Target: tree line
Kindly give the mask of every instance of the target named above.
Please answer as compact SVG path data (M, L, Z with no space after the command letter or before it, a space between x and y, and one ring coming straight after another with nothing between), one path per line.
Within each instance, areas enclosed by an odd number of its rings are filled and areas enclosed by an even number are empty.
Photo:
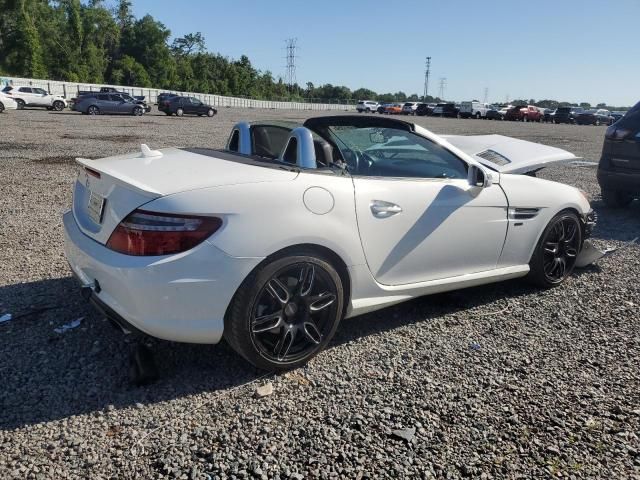
M0 0L0 74L24 77L84 83L99 83L144 87L271 100L283 99L341 103L367 99L382 102L397 102L414 101L441 102L440 98L429 96L422 98L415 94L408 95L401 91L379 94L367 88L352 90L348 87L326 84L317 87L313 83L286 85L281 77L275 77L272 72L257 70L246 55L234 60L206 49L204 36L199 31L171 40L170 29L150 15L135 19L131 0L120 0L111 9L101 0ZM546 100L535 104L542 107L553 108L569 103Z

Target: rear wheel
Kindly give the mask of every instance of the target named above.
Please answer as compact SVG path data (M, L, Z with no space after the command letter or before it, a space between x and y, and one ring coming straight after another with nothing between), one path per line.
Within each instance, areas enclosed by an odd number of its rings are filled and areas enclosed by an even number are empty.
M601 189L601 195L604 202L608 207L615 208L622 208L627 206L633 201L633 197L627 193L614 190L606 189Z
M342 316L344 292L341 279L335 268L323 258L312 256L294 254L268 263L252 274L245 280L233 299L225 320L224 336L233 349L256 367L271 371L287 370L303 365L324 348L332 338Z
M90 115L98 115L100 114L100 110L97 106L93 105L92 105L87 109L87 113Z
M62 111L64 108L64 104L63 102L58 100L59 101L55 101L52 106L55 111Z
M572 272L582 243L582 232L579 220L575 213L568 211L558 213L549 223L540 238L529 264L530 270L527 278L533 283L544 288L554 287L564 282Z
M213 109L209 109L207 112L207 116L209 117L213 117L215 114L215 113Z
M20 99L16 99L17 107L17 109L21 110L25 108L26 104L25 104L24 100Z
M479 112L477 112L475 116L476 119L481 119L481 113Z

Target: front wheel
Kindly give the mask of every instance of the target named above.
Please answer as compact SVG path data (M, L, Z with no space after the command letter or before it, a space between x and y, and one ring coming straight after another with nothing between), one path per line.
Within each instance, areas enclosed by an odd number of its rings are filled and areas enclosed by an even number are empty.
M5 108L3 104L0 101L0 113L2 113L3 112Z
M64 104L63 102L58 100L59 101L55 101L52 106L55 111L62 111L64 108Z
M142 116L143 114L144 113L142 108L140 107L135 107L132 112L132 115L137 116Z
M294 254L268 263L250 275L236 293L225 318L224 336L233 349L256 367L270 371L281 371L299 367L323 350L334 335L343 313L344 290L341 278L332 264L320 257Z
M213 109L209 109L207 112L207 116L211 118L212 117L216 114L215 113Z
M176 115L180 117L182 117L184 114L184 110L182 108L178 108L176 112Z
M577 257L582 245L582 232L580 222L576 214L569 211L564 211L556 215L548 224L540 238L529 264L530 270L527 278L533 283L544 288L551 288L564 282L574 269Z

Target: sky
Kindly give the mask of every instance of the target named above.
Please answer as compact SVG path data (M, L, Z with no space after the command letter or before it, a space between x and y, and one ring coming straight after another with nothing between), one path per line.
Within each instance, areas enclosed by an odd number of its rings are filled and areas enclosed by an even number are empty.
M256 68L285 78L285 39L297 38L296 78L298 83L345 85L352 89L364 87L380 93L401 91L422 95L424 88L425 56L431 56L429 95L439 95L440 78L446 78L444 97L451 100L483 100L486 88L490 103L518 99L552 99L574 102L605 103L618 106L633 105L640 99L640 54L638 50L640 0L537 0L533 1L505 0L324 0L313 2L302 0L239 1L197 0L132 0L136 18L149 13L167 26L175 37L195 32L203 33L209 50L234 59L246 54Z

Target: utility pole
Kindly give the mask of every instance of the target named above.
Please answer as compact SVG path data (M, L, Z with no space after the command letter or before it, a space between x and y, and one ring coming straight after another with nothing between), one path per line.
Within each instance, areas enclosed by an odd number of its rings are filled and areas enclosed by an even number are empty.
M290 38L285 40L286 48L286 59L287 63L286 68L286 82L288 86L290 94L292 93L293 87L296 82L296 58L297 38Z
M445 77L441 77L439 80L439 97L442 101L444 98L444 90L445 92L447 78Z
M426 58L426 66L424 82L424 90L423 101L426 102L426 100L428 93L428 85L430 73L430 65L431 57L429 56L427 57Z
M484 103L488 103L488 99L489 91L488 87L485 87L484 92Z

